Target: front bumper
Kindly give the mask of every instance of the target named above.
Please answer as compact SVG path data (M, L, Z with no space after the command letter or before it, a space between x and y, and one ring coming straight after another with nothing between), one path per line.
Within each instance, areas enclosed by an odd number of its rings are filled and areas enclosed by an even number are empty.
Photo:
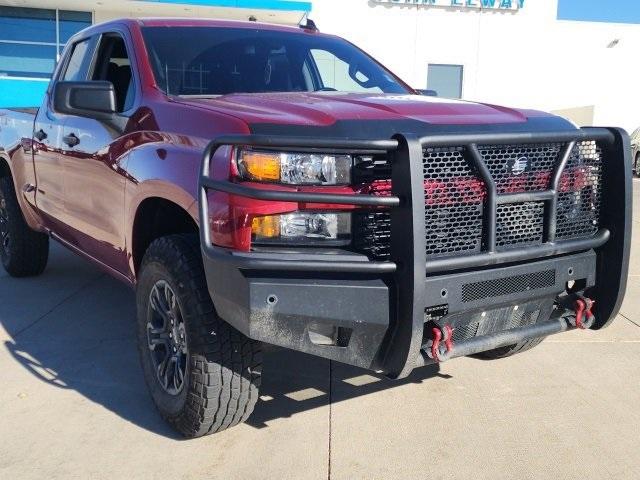
M355 253L311 254L300 252L261 252L239 253L212 245L209 228L201 228L202 251L210 294L219 315L250 338L370 369L383 371L392 377L402 377L426 361L424 354L426 313L439 309L449 325L467 323L488 313L512 312L515 307L535 309L540 319L536 327L527 326L493 334L493 341L481 343L471 338L461 342L457 351L462 354L474 353L472 348L496 348L506 342L565 331L569 325L560 318L570 313L554 306L556 298L566 290L568 280L579 281L588 295L596 300L594 329L607 326L619 310L626 285L630 240L631 203L630 148L625 132L613 129L582 129L570 133L446 135L421 139L411 135L396 135L393 140L357 141L246 136L224 137L212 142L205 153L200 184L200 225L208 225L207 189L266 200L360 205L391 209L391 261L377 262ZM502 196L494 190L488 190L486 214L490 220L500 202L548 201L545 242L541 245L498 252L491 249L478 255L427 261L425 255L424 196L421 159L423 146L469 145L471 153L477 143L574 141L595 139L603 145L606 160L603 175L603 211L600 231L594 237L556 242L554 208L563 162L555 170L550 191ZM210 159L218 147L227 145L259 145L273 148L316 149L357 152L386 151L392 157L392 196L316 194L256 190L229 182L211 180ZM495 225L486 232L487 243L495 242Z

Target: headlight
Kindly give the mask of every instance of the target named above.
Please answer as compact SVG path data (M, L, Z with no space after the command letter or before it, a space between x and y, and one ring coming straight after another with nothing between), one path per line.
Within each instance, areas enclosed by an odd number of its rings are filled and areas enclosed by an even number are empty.
M288 214L254 217L252 224L252 239L254 243L287 244L343 245L350 243L351 227L351 213L331 213L297 212Z
M345 185L351 183L351 174L352 158L348 155L343 155L308 153L284 153L243 149L239 149L237 153L236 160L239 173L243 179L294 185Z

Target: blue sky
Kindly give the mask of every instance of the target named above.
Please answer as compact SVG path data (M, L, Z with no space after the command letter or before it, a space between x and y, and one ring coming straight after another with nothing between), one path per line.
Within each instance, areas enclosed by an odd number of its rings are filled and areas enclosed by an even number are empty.
M633 23L640 23L640 1L636 0L559 0L558 15L558 19L569 20L598 21L610 22Z

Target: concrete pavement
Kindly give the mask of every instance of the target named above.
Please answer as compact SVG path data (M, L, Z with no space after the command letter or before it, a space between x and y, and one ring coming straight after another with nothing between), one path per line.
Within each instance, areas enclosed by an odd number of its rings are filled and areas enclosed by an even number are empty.
M146 392L139 366L134 338L134 299L131 291L55 244L48 270L40 278L19 280L0 275L0 479L15 479L135 479L139 478L208 479L470 479L640 479L640 198L640 181L635 180L634 249L628 295L620 316L611 328L601 332L574 332L549 339L530 352L508 359L490 362L466 358L449 362L439 368L420 369L407 380L392 383L362 370L287 351L273 350L266 355L261 401L249 423L211 437L190 441L179 439L158 417Z

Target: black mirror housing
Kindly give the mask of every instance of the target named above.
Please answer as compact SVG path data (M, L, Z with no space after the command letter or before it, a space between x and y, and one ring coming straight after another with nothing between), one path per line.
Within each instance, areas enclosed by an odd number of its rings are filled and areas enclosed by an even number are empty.
M53 95L53 107L55 111L59 113L105 120L110 119L117 113L116 108L116 99L114 86L111 82L105 81L84 81L80 82L70 81L61 81L54 84Z

